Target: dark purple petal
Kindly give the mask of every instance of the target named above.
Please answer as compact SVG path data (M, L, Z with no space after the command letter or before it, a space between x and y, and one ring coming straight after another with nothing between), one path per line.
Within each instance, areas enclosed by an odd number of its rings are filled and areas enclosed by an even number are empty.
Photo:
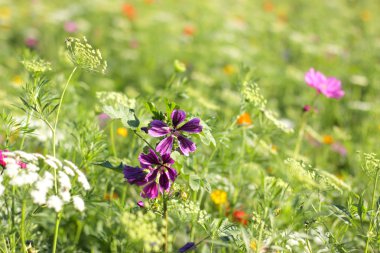
M170 154L172 150L173 142L173 138L172 136L168 136L159 143L156 148L156 151L160 153L161 155L166 154Z
M198 118L193 118L178 129L178 130L183 131L190 133L199 133L201 132L203 127L200 124L200 119Z
M167 175L165 174L167 173L164 173L160 175L159 182L161 192L166 191L169 189L170 185L169 179Z
M124 174L124 177L130 184L143 185L147 182L146 179L146 177L147 173L142 169L138 167L124 166L123 170Z
M148 154L141 153L138 158L140 162L142 168L148 168L149 166L156 165L160 164L159 158L157 156L155 152L151 149L150 149Z
M186 243L183 247L180 248L178 252L181 253L182 253L192 250L196 248L196 246L194 242L190 242Z
M196 145L190 140L181 135L177 137L179 142L179 145L180 149L185 156L188 156L190 152L194 152L196 149Z
M156 182L154 181L144 187L142 193L141 191L141 196L144 198L148 198L153 199L157 197L158 195L158 186Z
M176 128L178 125L179 124L184 121L186 117L186 113L184 111L180 110L173 110L173 112L171 114L172 123L174 128Z
M146 177L147 181L149 182L154 181L156 180L159 169L155 169L151 171Z
M170 153L167 153L162 155L162 160L163 164L174 164L175 161L170 157Z
M176 170L173 168L168 168L167 171L168 176L170 180L174 182L178 174Z
M161 137L169 133L170 133L170 128L163 122L159 120L154 120L150 123L150 127L151 127L148 131L149 135L153 136L154 137Z

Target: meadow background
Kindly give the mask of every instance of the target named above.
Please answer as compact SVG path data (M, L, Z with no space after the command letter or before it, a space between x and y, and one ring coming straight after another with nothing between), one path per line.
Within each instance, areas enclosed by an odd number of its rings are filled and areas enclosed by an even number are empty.
M27 113L20 98L26 95L26 84L33 82L33 76L22 62L38 57L51 63L51 69L43 74L52 97L59 97L73 67L67 55L65 39L86 37L89 43L100 50L108 65L104 74L79 70L73 77L64 97L57 135L57 159L72 160L87 177L92 189L84 195L86 210L77 213L71 206L65 207L59 230L57 252L176 252L189 241L197 244L194 252L380 252L379 191L376 187L380 162L373 153L379 152L380 117L380 2L372 0L303 1L299 0L210 0L206 1L160 0L120 1L116 0L50 1L0 0L0 143L0 150L13 150L53 155L50 131L41 120L31 116L30 124L26 123ZM116 166L121 163L136 166L145 144L121 120L103 119L102 95L109 94L100 92L119 92L127 97L140 121L139 129L149 124L152 111L147 102L154 103L158 110L166 112L172 101L192 117L202 118L203 135L192 137L198 150L188 158L178 157L176 168L180 175L172 188L168 211L168 237L164 238L161 198L151 200L141 199L139 187L127 184L122 174L96 164L107 161ZM345 96L338 100L319 95L307 120L299 157L294 154L305 105L311 104L316 92L304 82L304 75L311 67L341 80ZM55 212L43 206L36 212L29 198L25 238L34 242L28 246L29 252L51 252L54 232ZM10 214L4 204L1 209L0 252L22 252L17 218L11 227L9 216L20 216L21 196L16 194L16 212ZM12 235L18 247L12 248ZM144 207L135 204L143 200Z

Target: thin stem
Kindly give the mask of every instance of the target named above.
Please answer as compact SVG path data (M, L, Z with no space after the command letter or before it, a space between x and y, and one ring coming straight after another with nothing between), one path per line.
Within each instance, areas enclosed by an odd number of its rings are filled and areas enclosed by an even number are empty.
M57 242L59 229L59 226L62 215L62 212L58 212L56 216L55 231L54 233L53 248L52 252L55 253L56 253Z
M24 199L22 202L21 220L20 234L21 240L22 251L25 252L27 252L26 246L25 233L25 225L26 207L26 202Z
M56 143L56 132L58 124L61 108L66 91L70 81L72 78L74 74L77 69L75 66L69 77L62 92L58 105L56 116L54 124L53 139L53 155L55 158L56 154L56 147L55 149Z
M378 181L378 177L380 170L379 168L376 172L375 179L374 190L373 188L371 206L372 211L374 211L375 207L375 197ZM370 236L371 231L372 233L374 219L374 215L371 215L371 218L369 228L367 234L367 238L366 242L365 253L367 253L369 248ZM375 214L377 214L377 209L376 212Z
M163 193L163 213L165 220L165 253L168 253L168 220L167 203L167 199L165 195L165 193Z
M147 141L135 130L132 131L142 140L154 151L155 151L155 148Z
M16 215L15 204L15 198L16 192L15 186L12 186L12 195L11 212L12 215L11 220L11 229L12 233L11 238L11 249L13 253L15 252L16 248L16 242L15 233L13 232L15 228L15 219Z
M110 126L110 137L111 145L112 153L114 157L117 157L117 153L115 145L114 130L114 121L111 121Z
M302 142L306 125L307 121L307 118L309 114L307 111L304 111L302 115L301 124L298 134L298 136L295 148L293 158L296 159L297 159L299 155ZM311 108L313 108L316 100L319 94L320 93L317 93L312 100L311 104Z

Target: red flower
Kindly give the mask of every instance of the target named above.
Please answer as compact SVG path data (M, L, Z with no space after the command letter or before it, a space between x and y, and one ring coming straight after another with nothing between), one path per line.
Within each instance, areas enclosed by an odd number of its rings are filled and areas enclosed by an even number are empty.
M189 25L185 26L183 30L183 34L187 36L193 36L195 32L195 28L193 26Z
M249 215L243 211L239 210L235 210L233 213L233 221L239 223L243 225L247 225L249 221Z

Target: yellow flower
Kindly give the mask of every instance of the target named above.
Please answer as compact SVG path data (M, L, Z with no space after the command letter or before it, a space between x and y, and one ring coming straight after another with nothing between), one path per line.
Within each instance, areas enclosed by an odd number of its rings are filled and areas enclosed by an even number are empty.
M12 83L18 86L22 85L23 81L23 79L18 75L14 76L12 79Z
M244 112L246 113L241 114L238 119L237 122L238 125L251 125L252 123L252 121L248 113Z
M334 141L334 140L332 136L328 135L324 135L322 141L324 144L330 145L335 142Z
M213 202L217 205L222 205L226 203L227 201L227 193L225 191L221 190L214 190L211 194L211 198Z
M366 10L362 11L360 14L360 18L361 16L362 21L367 22L370 20L372 16L370 11Z
M250 246L251 249L255 251L257 250L257 246L256 241L251 241Z
M232 75L235 71L235 69L232 65L228 64L229 65L225 65L223 68L223 72L227 75Z
M117 134L123 137L127 137L128 135L128 130L126 128L122 127L118 128L117 129Z
M10 8L6 7L2 6L4 7L0 7L0 19L1 19L5 20L10 18L11 14L11 12Z

